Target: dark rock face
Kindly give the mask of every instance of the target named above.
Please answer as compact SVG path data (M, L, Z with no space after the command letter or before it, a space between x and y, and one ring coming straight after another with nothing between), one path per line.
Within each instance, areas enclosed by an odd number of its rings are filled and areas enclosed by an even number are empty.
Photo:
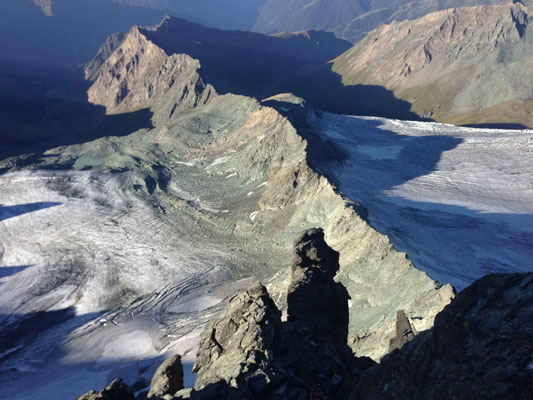
M151 387L147 397L149 398L160 397L167 395L173 395L180 390L184 388L183 383L183 378L184 374L180 355L174 355L162 363L156 371L151 382Z
M413 329L410 323L408 318L403 310L397 312L396 328L395 335L391 338L389 346L389 353L397 349L402 349L403 345L410 341L415 337L416 333Z
M347 343L349 315L348 310L349 295L345 288L342 284L333 281L339 267L339 253L328 246L324 240L324 233L320 230L313 230L307 232L297 240L296 250L296 258L291 269L291 280L287 295L288 311L288 322L305 326L308 330L308 337L336 340L341 343Z
M78 397L76 400L134 400L134 396L131 392L128 386L120 378L116 378L111 384L101 391L97 392L93 390L89 392Z
M334 399L345 399L355 383L359 371L374 363L365 359L356 359L347 344L348 306L349 297L344 287L333 279L339 267L339 254L325 243L323 230L310 230L296 241L295 260L291 270L291 279L287 296L288 310L288 322L282 322L280 313L264 286L260 285L230 300L228 310L208 326L201 341L196 364L193 371L197 373L196 391L189 396L194 399L230 398L271 399L301 399L317 396Z
M436 317L434 328L418 336L401 350L386 356L381 363L364 372L351 399L470 399L529 399L533 391L533 369L532 365L533 345L533 273L524 274L488 275L458 294L455 300Z

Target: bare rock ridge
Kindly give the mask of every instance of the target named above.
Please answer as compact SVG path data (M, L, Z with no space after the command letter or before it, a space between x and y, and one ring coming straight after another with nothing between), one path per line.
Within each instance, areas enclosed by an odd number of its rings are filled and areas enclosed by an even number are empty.
M533 31L529 28L531 17L530 10L519 1L505 5L456 8L429 14L419 19L392 23L378 28L350 50L335 60L333 70L341 76L345 85L380 85L394 92L397 97L412 103L412 110L422 117L432 118L438 121L459 124L518 124L533 127L531 95L533 88L533 79L530 71Z
M430 330L418 336L399 351L394 352L382 359L381 363L364 372L351 398L355 400L386 399L443 399L447 398L462 399L530 399L533 392L533 273L526 274L490 275L477 281L459 294L435 319L435 326Z
M99 49L97 53L85 66L84 71L86 80L93 81L97 79L100 69L111 55L123 42L126 35L122 33L116 33L109 36L104 43Z
M291 275L288 293L288 320L282 323L281 314L264 287L259 286L230 300L228 310L224 316L219 317L206 328L198 352L198 356L194 369L197 374L196 391L191 398L207 398L216 391L222 399L232 395L232 387L238 389L240 397L263 399L292 399L303 398L315 391L333 399L345 399L360 369L372 364L370 360L356 360L347 344L348 312L348 295L343 285L334 281L335 274L339 267L338 254L325 243L323 230L311 230L302 235L296 242L295 259L291 268Z
M99 68L97 59L86 70L86 75L91 75L93 68L99 72L96 80L88 91L89 101L95 104L105 106L108 113L118 113L143 108L152 108L154 112L153 120L162 123L169 121L176 112L190 110L200 105L207 104L216 93L212 86L205 84L197 72L200 67L199 62L184 54L174 54L169 56L160 48L145 38L135 26ZM109 46L107 42L96 57L100 58L105 56ZM157 103L157 108L152 107Z

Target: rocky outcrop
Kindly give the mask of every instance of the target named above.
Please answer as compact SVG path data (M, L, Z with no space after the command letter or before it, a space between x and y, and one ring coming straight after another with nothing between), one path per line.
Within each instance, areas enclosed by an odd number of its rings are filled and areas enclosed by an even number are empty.
M205 84L198 73L200 66L199 62L184 54L177 54L167 55L164 50L154 44L143 35L138 28L134 27L99 68L97 58L86 68L86 75L91 76L98 70L98 77L88 91L89 102L106 107L107 113L112 114L131 111L142 108L150 108L154 111L153 120L155 124L161 124L167 122L175 115L181 111L186 111L207 103L217 94L212 86ZM101 50L102 56L109 44Z
M377 28L358 44L334 61L333 70L341 76L345 85L379 85L393 91L395 96L412 104L412 110L421 116L444 122L461 124L510 123L533 126L530 100L533 89L533 80L529 72L532 59L531 37L533 33L530 27L531 11L520 2L511 2L505 5L456 8L432 13L416 20L397 22Z
M435 326L429 331L420 335L401 349L385 357L380 364L364 372L358 385L352 396L353 400L378 399L483 399L527 399L533 392L533 370L532 366L533 344L533 273L526 274L490 275L479 280L459 294L435 319Z
M210 384L223 381L232 386L239 386L256 374L262 365L268 365L273 356L274 340L281 323L281 314L263 286L260 285L230 299L226 312L209 324L205 330L200 343L196 362L193 371L197 376L195 387L198 391ZM260 372L268 375L270 370Z
M410 341L415 337L416 333L413 329L410 323L408 318L403 310L397 312L395 335L392 337L389 344L389 353L397 349L402 349L403 345Z
M414 400L437 399L528 399L533 389L533 273L488 275L463 291L437 316L434 328L420 335L376 364L367 359L356 359L342 340L335 323L327 330L323 329L332 318L315 309L319 299L313 298L308 304L290 301L288 313L293 316L283 323L279 312L264 286L258 285L230 299L227 310L218 316L206 327L198 352L195 370L198 374L196 389L180 389L174 396L160 392L162 397L169 400L194 399L198 400L239 399L304 399L308 398L370 400L379 399ZM291 269L299 268L301 273L291 281L292 293L310 292L315 285L325 290L324 296L333 292L342 293L330 274L338 268L335 252L325 244L322 230L307 231L297 242L295 262ZM101 392L91 391L76 400L120 400L133 399L126 386L118 379ZM398 312L398 338L404 337L409 329L404 312ZM152 382L169 366L181 368L179 355L163 362ZM332 296L338 300L329 304L342 310L347 307L347 296ZM322 279L312 279L320 274ZM355 387L349 397L347 392Z
M290 282L287 295L287 303L288 323L298 325L301 330L304 326L310 339L315 336L322 339L326 338L341 343L347 343L349 317L348 310L349 295L345 288L342 284L333 282L339 268L339 253L328 246L324 240L324 233L320 230L313 230L304 234L297 242L296 249L296 259L290 271ZM310 317L311 310L316 317Z
M86 64L84 70L85 79L88 80L93 81L97 79L100 72L101 68L112 54L123 42L126 36L125 34L121 33L116 33L109 36L104 43L99 49L95 57Z
M264 286L260 285L230 299L227 311L210 323L204 332L193 371L197 373L195 389L190 398L207 399L215 394L222 398L281 399L297 399L320 395L333 399L344 399L355 382L359 372L373 363L367 359L356 359L347 345L348 311L348 296L344 287L333 279L339 267L338 254L325 243L323 230L310 230L297 240L295 260L291 270L291 278L288 294L288 318L286 322L282 322L280 313Z
M127 385L120 378L116 378L111 384L101 391L97 392L93 390L87 393L76 398L76 400L134 400L134 396Z
M163 362L156 371L151 381L150 391L148 393L147 398L156 398L168 395L173 395L180 390L184 388L183 376L184 376L183 368L180 355L174 355Z

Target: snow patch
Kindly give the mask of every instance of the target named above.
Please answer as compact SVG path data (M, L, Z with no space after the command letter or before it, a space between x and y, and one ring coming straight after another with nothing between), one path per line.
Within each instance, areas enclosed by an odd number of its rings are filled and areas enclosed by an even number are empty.
M115 360L135 357L139 357L151 351L153 347L151 336L145 331L141 330L137 330L130 333L118 336L114 341L105 346L102 358L108 360Z

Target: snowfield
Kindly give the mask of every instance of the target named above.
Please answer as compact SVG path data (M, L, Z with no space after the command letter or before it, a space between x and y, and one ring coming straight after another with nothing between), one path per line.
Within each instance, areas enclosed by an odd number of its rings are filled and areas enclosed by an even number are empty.
M324 114L322 118L314 119L315 128L323 138L334 143L343 154L342 160L320 167L337 184L340 192L368 209L370 223L381 232L387 234L399 250L406 252L415 265L443 283L450 283L460 290L487 273L533 271L533 130L501 130L458 127L443 124Z

